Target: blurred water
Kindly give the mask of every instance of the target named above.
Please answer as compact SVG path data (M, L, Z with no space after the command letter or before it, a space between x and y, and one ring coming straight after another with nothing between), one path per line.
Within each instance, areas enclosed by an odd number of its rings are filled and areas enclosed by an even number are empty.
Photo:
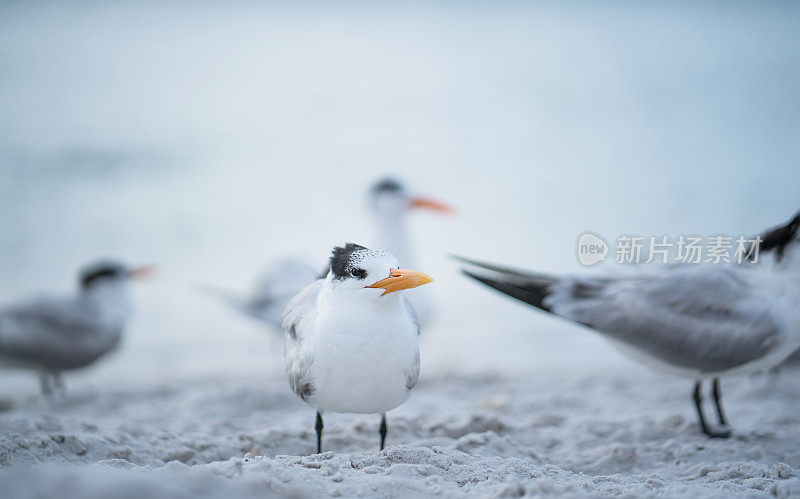
M431 289L442 310L423 347L424 372L573 366L589 358L614 365L621 358L594 336L498 297L461 278L444 254L450 252L545 270L580 271L573 247L579 232L589 229L612 238L619 234L750 233L782 220L798 209L800 106L800 5L786 2L522 3L240 3L225 6L208 3L5 2L0 13L0 302L12 301L38 291L69 291L76 267L100 255L160 264L161 278L136 289L138 312L121 353L85 375L94 382L167 376L281 375L281 341L194 291L193 282L212 282L244 290L267 261L293 252L322 262L333 243L370 240L363 189L383 173L396 172L420 191L453 202L461 211L452 220L418 214L413 221L420 267L438 279Z

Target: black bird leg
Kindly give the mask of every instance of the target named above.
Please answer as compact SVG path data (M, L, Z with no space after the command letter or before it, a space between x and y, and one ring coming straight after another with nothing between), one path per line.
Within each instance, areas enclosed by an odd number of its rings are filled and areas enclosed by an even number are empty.
M710 429L706 423L702 408L701 381L697 381L694 388L693 397L702 431L710 438L728 438L731 434L730 430L716 431Z
M321 415L318 411L316 414L316 423L315 425L317 441L317 454L321 453L322 433L324 425L323 424L323 420Z
M385 445L385 441L387 432L386 418L385 413L382 415L381 422L379 430L381 439L380 440L380 451L384 450Z
M726 418L721 405L721 395L720 383L719 378L713 378L713 396L718 416L719 423L724 426L728 426L729 424Z

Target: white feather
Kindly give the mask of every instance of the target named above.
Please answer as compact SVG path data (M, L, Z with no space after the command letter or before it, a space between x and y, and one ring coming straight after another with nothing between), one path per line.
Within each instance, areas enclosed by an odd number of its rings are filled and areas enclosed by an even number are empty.
M385 259L361 263L373 277L365 282L343 285L330 275L311 284L291 300L284 315L284 326L286 330L286 346L285 355L287 375L294 391L321 412L326 411L353 413L383 413L400 405L408 398L410 389L416 381L419 367L418 328L400 291L383 295L383 290L364 287L389 275L389 270L398 264L395 259Z

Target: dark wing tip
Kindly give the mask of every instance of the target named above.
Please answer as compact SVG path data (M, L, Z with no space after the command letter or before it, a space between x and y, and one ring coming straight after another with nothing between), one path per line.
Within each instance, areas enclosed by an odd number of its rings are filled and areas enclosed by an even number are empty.
M447 256L452 259L469 265L481 267L491 267L492 265L488 263L472 259L451 253L446 253L446 257Z
M519 276L531 276L530 273L522 270L510 267L497 265L472 259L449 253L446 255L453 259L470 266L492 271L498 273Z
M512 297L546 311L551 312L550 308L543 303L544 299L550 294L549 284L541 283L528 282L524 284L517 284L486 276L473 273L469 271L462 269L462 273L488 286Z
M465 257L464 257L451 253L447 252L449 253L446 253L446 256L452 259L465 263L471 264L473 262Z
M797 239L800 231L800 211L793 218L784 224L767 230L760 234L761 242L758 250L766 252L775 251L778 260L782 259L784 251L787 247Z

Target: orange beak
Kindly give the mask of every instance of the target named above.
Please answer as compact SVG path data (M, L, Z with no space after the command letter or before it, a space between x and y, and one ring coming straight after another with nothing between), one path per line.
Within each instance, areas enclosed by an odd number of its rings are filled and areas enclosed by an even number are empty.
M365 287L372 288L381 288L385 290L381 296L397 291L413 288L429 283L434 281L431 277L423 273L417 271L404 269L390 269L390 277L381 280L371 285Z
M136 279L146 278L151 277L156 273L156 267L153 265L142 265L144 266L135 267L129 270L128 273L129 278Z
M444 203L430 198L422 197L412 197L409 205L413 208L417 208L424 209L444 214L451 214L455 212L455 208L450 205Z

